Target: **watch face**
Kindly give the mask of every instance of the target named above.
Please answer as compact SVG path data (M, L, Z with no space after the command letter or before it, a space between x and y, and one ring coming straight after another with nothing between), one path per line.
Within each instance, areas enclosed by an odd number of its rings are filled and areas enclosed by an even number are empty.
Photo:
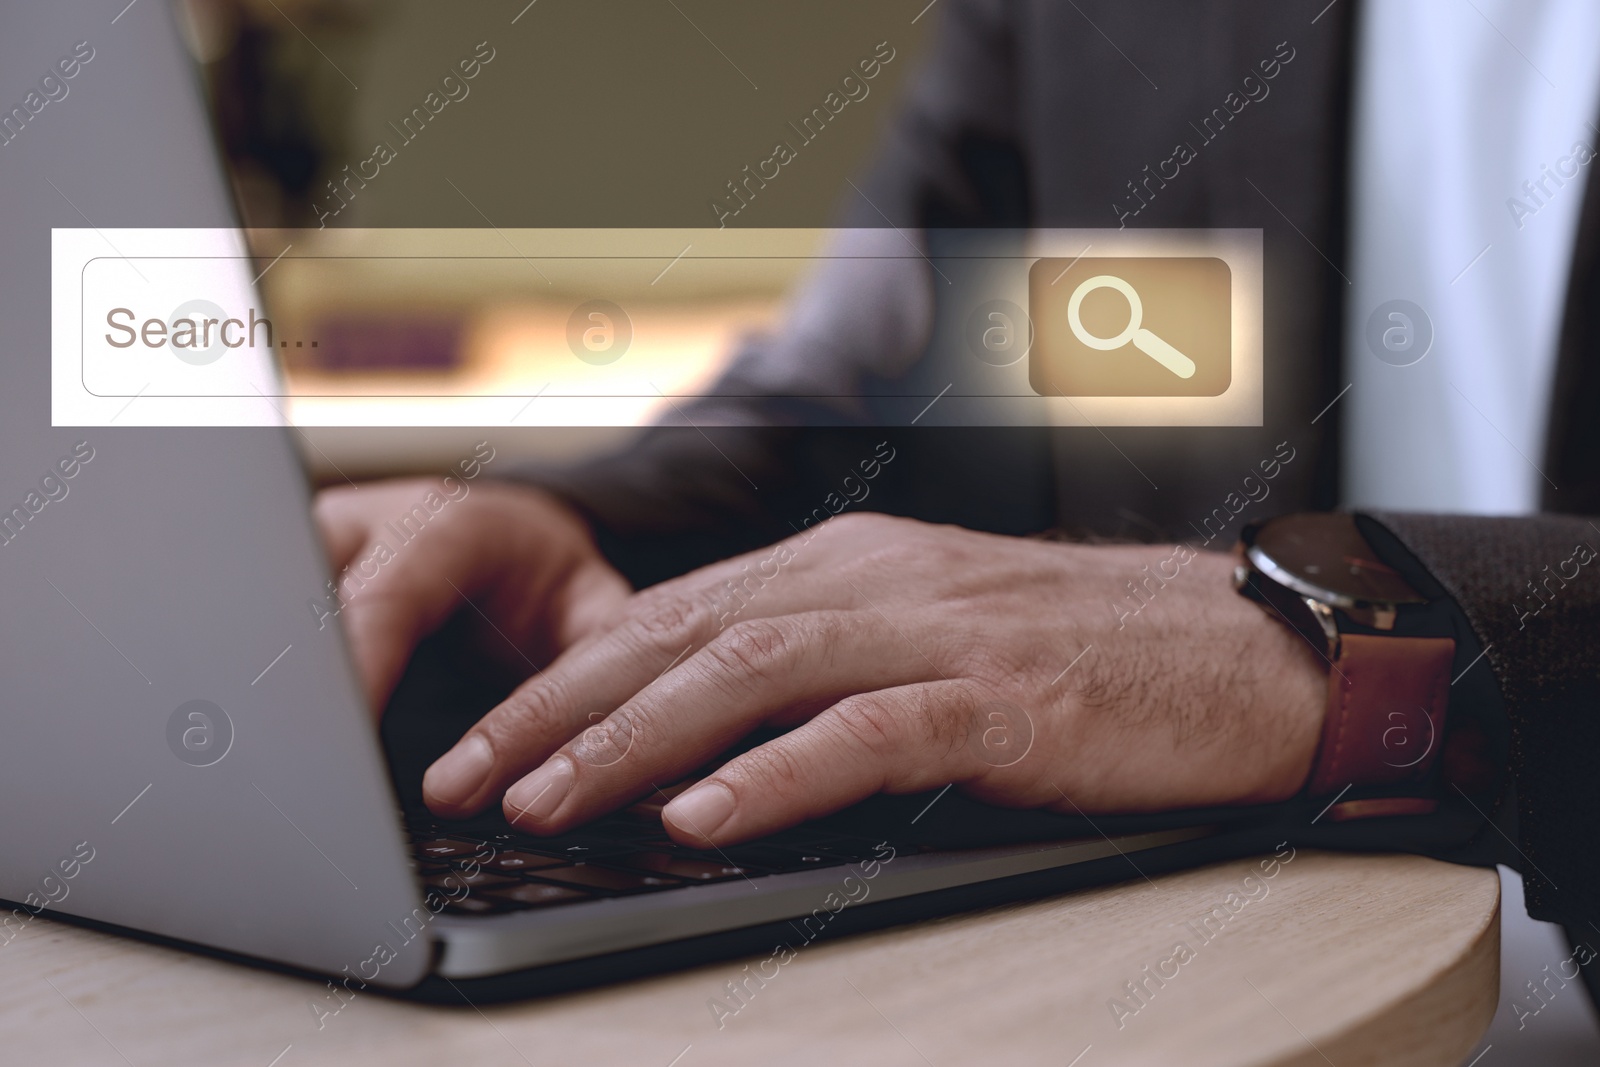
M1395 570L1382 563L1359 532L1352 515L1341 513L1299 513L1275 518L1255 530L1250 552L1251 558L1272 577L1306 595L1334 604L1395 604L1427 602Z

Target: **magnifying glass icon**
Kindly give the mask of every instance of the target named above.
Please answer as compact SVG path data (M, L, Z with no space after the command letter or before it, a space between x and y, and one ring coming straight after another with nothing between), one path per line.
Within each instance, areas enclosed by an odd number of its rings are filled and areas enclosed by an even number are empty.
M1142 328L1142 302L1136 290L1124 278L1108 275L1098 275L1087 279L1078 285L1070 298L1067 310L1068 324L1075 337L1085 346L1100 351L1109 351L1121 348L1131 343L1178 377L1188 379L1196 373L1196 365L1190 358L1150 331ZM1129 305L1130 314L1128 326L1112 338L1099 337L1089 332L1081 321L1081 304L1088 294L1102 288L1114 289L1125 297Z

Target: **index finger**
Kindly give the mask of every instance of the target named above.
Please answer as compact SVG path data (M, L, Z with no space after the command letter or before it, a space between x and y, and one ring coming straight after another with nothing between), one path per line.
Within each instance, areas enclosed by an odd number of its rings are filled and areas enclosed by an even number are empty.
M425 772L423 783L424 800L434 813L446 818L471 816L501 797L507 786L546 759L557 748L591 723L590 714L603 718L715 633L715 616L706 605L674 596L660 597L618 625L575 646L480 719L460 740Z
M538 833L557 833L620 806L661 784L677 780L722 752L756 726L796 710L819 709L858 693L923 681L933 671L900 634L871 614L847 611L818 612L745 622L730 628L633 697L598 726L588 730L507 791L503 804L508 821Z
M568 650L541 674L525 683L471 728L424 776L423 793L430 810L443 817L467 817L499 798L510 784L536 767L579 731L614 711L677 662L706 645L734 618L746 618L826 607L833 596L824 582L791 580L778 589L766 584L735 612L721 598L723 584L747 571L750 557L741 556L636 595L620 622Z

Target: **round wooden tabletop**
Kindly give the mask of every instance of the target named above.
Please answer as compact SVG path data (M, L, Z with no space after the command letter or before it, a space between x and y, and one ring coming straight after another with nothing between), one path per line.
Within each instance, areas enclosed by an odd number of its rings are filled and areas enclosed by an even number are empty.
M873 1067L1014 1064L1090 1067L1131 1064L1457 1067L1495 1012L1498 979L1499 881L1494 871L1453 866L1417 857L1285 852L1286 860L1244 860L810 946L761 981L746 980L745 959L550 999L501 1006L433 1008L362 992L332 1016L311 1009L328 991L320 984L48 921L32 922L0 952L0 1040L6 1062L40 1064L291 1067L635 1065L639 1067L775 1064L869 1064Z

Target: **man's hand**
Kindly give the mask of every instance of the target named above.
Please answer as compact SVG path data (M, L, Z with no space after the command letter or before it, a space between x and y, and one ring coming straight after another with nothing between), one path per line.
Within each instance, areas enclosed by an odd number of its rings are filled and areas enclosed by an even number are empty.
M794 728L722 766L665 807L664 820L673 838L696 847L747 839L831 812L880 791L909 793L952 783L993 804L1073 811L1131 811L1285 799L1302 787L1315 753L1326 682L1315 654L1296 634L1232 591L1230 558L1181 546L1090 547L995 536L874 515L841 517L763 551L726 561L642 592L474 726L424 778L425 798L439 815L465 816L499 800L509 820L532 833L558 833L679 780L761 724Z
M554 498L539 490L486 481L410 479L325 490L317 499L313 510L338 581L344 627L374 712L380 714L418 642L458 612L467 611L480 617L483 650L526 671L528 662L545 663L610 616L632 591L624 579L601 557L583 520Z

